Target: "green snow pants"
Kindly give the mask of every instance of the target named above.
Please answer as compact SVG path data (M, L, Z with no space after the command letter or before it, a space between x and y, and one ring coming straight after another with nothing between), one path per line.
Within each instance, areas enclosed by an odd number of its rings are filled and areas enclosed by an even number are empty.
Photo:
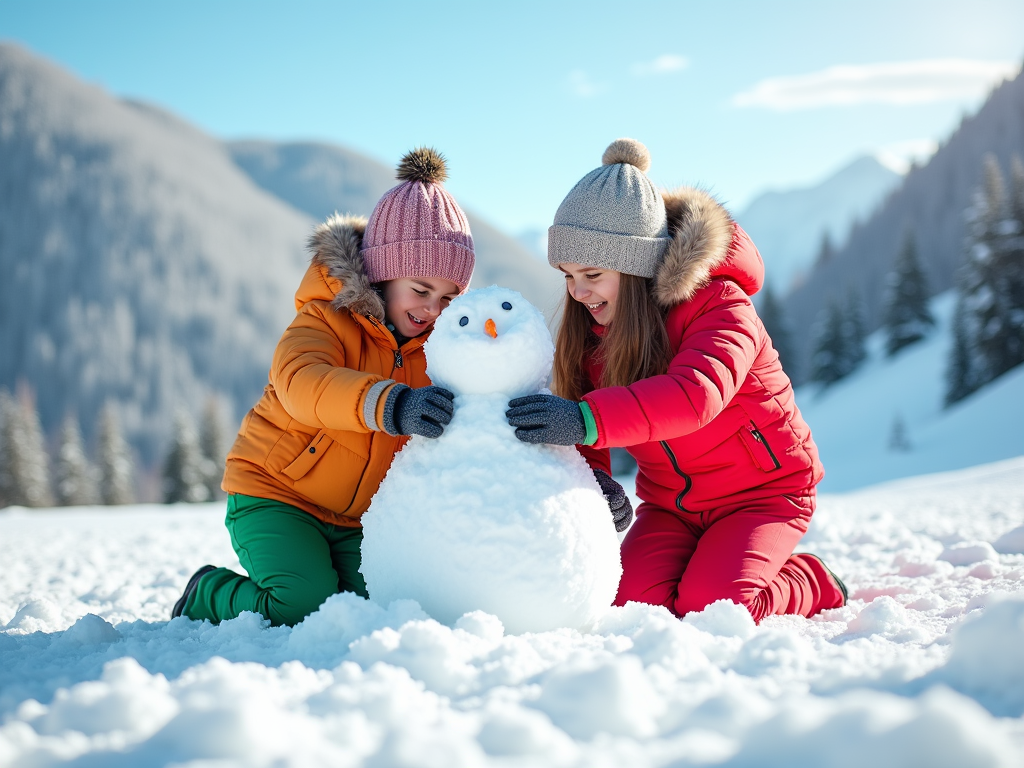
M350 591L367 598L365 582L359 570L362 530L328 524L297 508L278 501L233 494L228 497L225 523L239 561L248 573L248 578L223 567L204 574L182 612L191 619L217 622L237 617L243 610L258 613L275 625L294 625L316 610L329 596L342 591Z

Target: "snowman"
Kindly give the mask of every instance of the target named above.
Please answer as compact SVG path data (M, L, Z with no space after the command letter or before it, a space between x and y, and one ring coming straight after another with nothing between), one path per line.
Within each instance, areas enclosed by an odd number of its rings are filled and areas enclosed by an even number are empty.
M362 570L371 599L384 606L401 598L415 599L435 619L450 625L467 612L481 610L498 617L510 633L536 632L565 627L586 631L613 603L621 573L618 541L606 501L588 465L573 447L533 445L519 441L504 416L509 399L542 391L550 375L554 347L541 313L515 291L495 286L468 292L452 301L439 318L424 348L431 382L455 393L454 417L437 440L415 437L399 452L363 518Z

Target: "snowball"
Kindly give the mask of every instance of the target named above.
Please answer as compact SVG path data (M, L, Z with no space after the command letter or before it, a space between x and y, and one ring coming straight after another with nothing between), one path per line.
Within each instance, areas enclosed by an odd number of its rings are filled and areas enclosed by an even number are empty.
M483 725L477 737L481 746L488 754L498 756L535 756L541 759L546 766L557 765L570 762L577 751L571 739L562 731L555 727L547 716L539 711L511 705L494 708L486 714Z
M651 735L657 731L656 720L663 708L662 700L650 685L640 660L631 654L603 660L592 666L579 669L564 667L553 672L544 680L540 697L532 705L547 713L558 726L575 738L589 739L600 733L640 738Z
M992 596L983 610L966 618L954 631L950 658L944 668L936 672L936 678L969 695L996 715L1018 717L1024 713L1024 596L1014 595L1003 597Z
M87 614L60 635L59 642L65 644L72 644L81 646L98 645L115 642L121 638L120 633L109 623L95 614Z
M893 641L904 642L920 641L926 639L927 635L908 614L906 608L890 596L880 596L865 606L856 617L849 622L846 636L862 636L877 635Z
M126 657L106 663L100 680L83 682L68 689L58 690L47 712L36 724L37 731L46 734L56 734L66 731L75 731L89 735L113 731L124 732L134 739L142 739L151 735L177 714L179 707L170 692L170 687L163 675L150 675L135 659Z
M964 566L986 561L993 561L998 562L998 554L991 544L987 542L962 542L948 547L940 554L939 559L949 562L955 566Z
M15 629L27 632L44 631L53 631L63 628L64 624L63 610L54 602L45 598L31 600L20 608L4 628L8 630Z
M481 610L496 617L511 634L565 627L586 630L611 606L621 574L618 541L607 504L587 464L573 447L523 444L505 418L509 398L538 391L550 374L552 343L541 314L516 292L494 287L458 296L442 314L425 348L431 379L456 393L454 419L438 440L416 437L398 454L363 518L362 570L371 599L383 606L401 598L416 600L430 616L451 627L465 614Z
M756 626L750 613L747 609L730 600L723 599L714 602L702 611L688 614L684 617L683 621L701 630L717 636L747 638L754 632Z
M994 550L1002 554L1024 554L1024 524L1004 533L993 544Z

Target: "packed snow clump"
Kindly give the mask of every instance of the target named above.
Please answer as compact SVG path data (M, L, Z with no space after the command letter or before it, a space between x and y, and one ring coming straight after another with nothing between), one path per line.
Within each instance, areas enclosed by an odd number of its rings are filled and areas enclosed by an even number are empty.
M573 447L531 445L519 441L504 416L509 399L541 391L550 374L554 348L542 314L514 290L492 287L462 294L441 314L425 347L430 379L456 394L454 419L438 440L416 437L399 453L363 519L362 570L371 599L384 606L397 599L415 599L431 617L451 626L465 614L480 609L497 617L511 633L591 627L613 602L621 572L618 543L608 506L586 462Z

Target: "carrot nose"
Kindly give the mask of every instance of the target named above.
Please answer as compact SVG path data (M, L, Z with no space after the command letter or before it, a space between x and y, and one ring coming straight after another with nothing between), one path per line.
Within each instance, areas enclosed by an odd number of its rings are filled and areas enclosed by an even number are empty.
M489 319L485 322L484 329L486 334L493 338L497 338L497 332L496 325L493 319Z

